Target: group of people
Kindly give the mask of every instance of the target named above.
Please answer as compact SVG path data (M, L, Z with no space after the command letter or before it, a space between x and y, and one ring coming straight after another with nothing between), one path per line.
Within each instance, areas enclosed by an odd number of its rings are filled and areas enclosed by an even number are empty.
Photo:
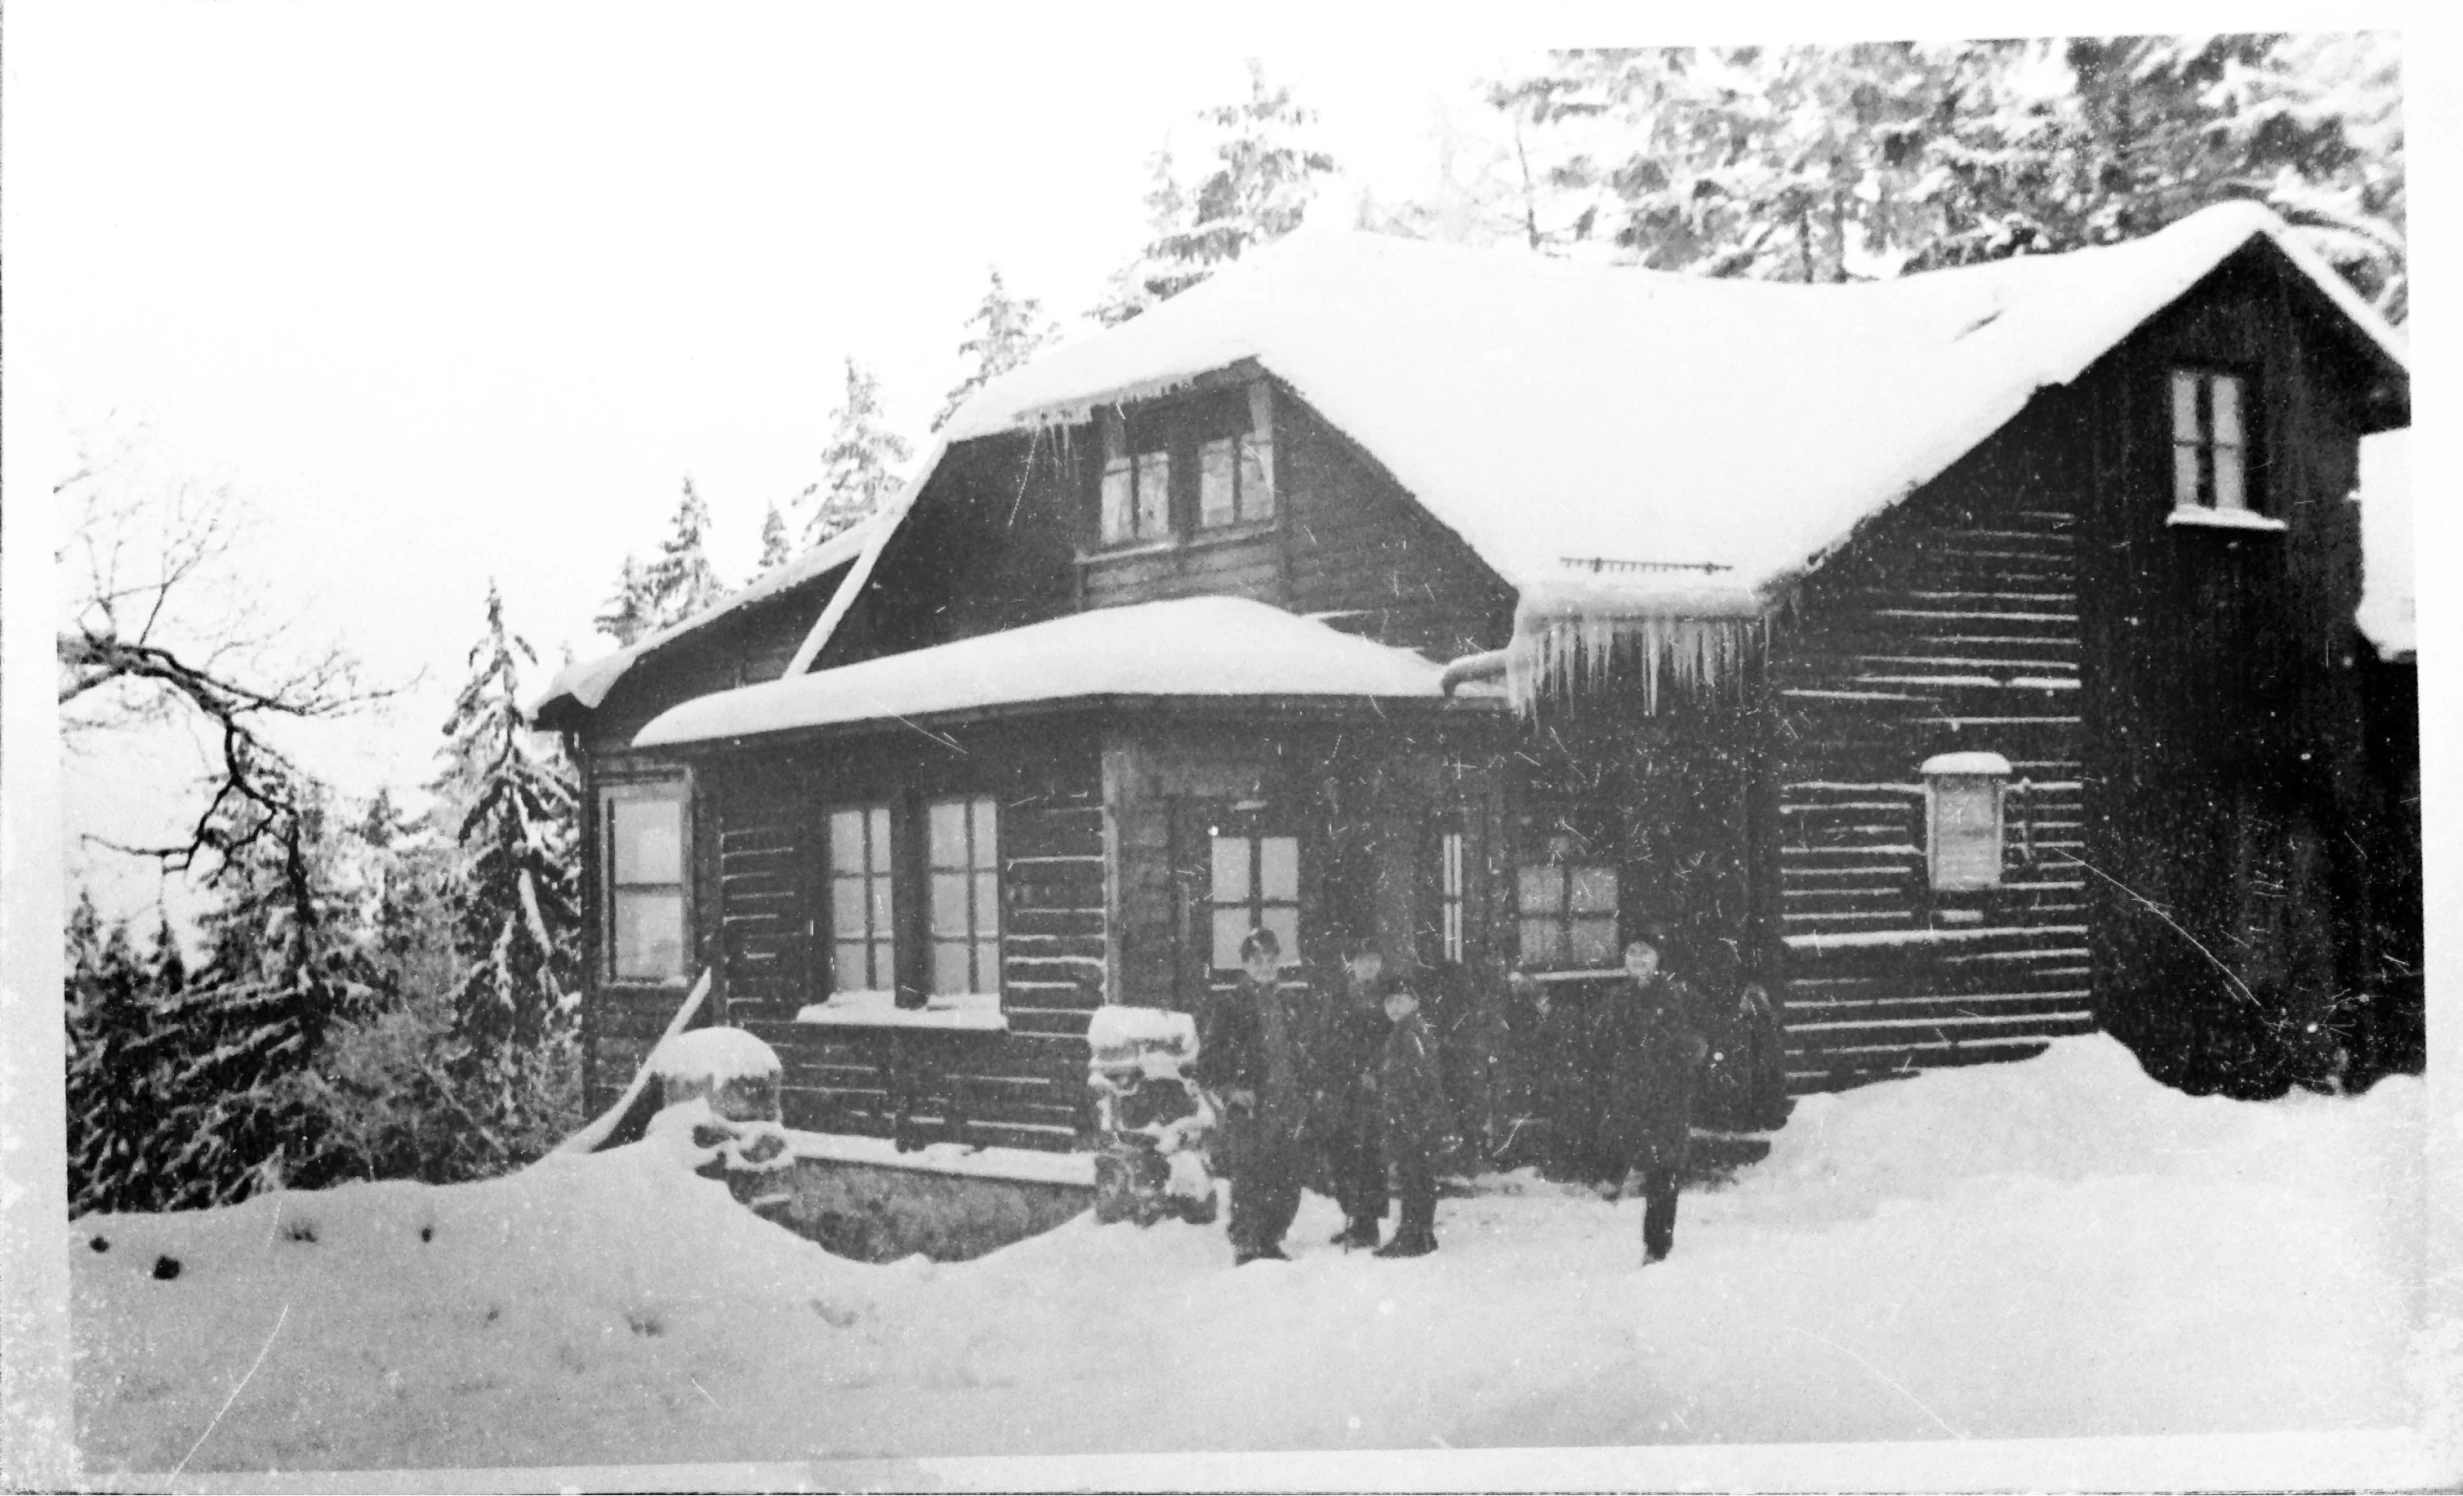
M1243 941L1241 978L1200 1016L1198 1056L1189 1076L1209 1093L1221 1122L1219 1170L1231 1180L1229 1231L1237 1263L1287 1259L1282 1245L1306 1185L1331 1193L1345 1216L1333 1243L1391 1258L1434 1252L1437 1173L1471 1098L1447 1096L1446 1075L1471 1073L1461 1064L1450 1066L1417 993L1385 974L1381 953L1366 941L1347 947L1339 991L1319 996L1283 985L1280 941L1261 927ZM1669 1253L1697 1083L1710 1047L1695 1025L1693 993L1662 966L1665 935L1644 929L1625 946L1622 980L1579 1024L1539 986L1524 984L1509 1024L1537 1082L1532 1100L1548 1141L1546 1165L1556 1176L1591 1183L1612 1202L1633 1178L1644 1196L1644 1261L1657 1262ZM1393 1236L1379 1241L1390 1192L1401 1207ZM1474 1031L1461 1036L1466 1050L1490 1046Z

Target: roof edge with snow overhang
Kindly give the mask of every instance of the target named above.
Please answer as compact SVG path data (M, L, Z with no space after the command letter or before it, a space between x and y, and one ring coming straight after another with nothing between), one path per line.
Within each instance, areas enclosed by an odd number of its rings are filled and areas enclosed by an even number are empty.
M1442 709L1494 709L1494 703L1448 697L1441 666L1411 651L1383 645L1246 598L1209 595L1095 610L696 698L671 708L647 723L633 739L636 748L681 748L733 743L819 729L922 724L957 716L1086 705L1278 701L1381 706L1411 701Z
M566 713L565 702L580 712L594 711L632 667L689 635L747 607L784 594L855 561L883 527L883 516L873 516L729 593L681 621L647 635L624 648L562 667L525 709L527 720L549 726Z

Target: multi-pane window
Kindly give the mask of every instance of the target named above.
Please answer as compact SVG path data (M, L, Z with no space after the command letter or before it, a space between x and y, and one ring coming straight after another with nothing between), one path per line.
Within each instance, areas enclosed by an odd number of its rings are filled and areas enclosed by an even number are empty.
M897 980L894 929L894 889L890 811L886 804L834 808L829 815L829 858L834 991L893 991Z
M929 962L931 991L937 995L998 993L1000 988L999 864L996 804L991 796L934 799L926 808L929 900Z
M2246 413L2247 382L2239 375L2208 370L2176 368L2170 374L2175 502L2176 508L2244 511L2250 508Z
M1464 959L1466 891L1465 838L1460 830L1444 830L1437 837L1437 897L1439 956L1442 960L1459 963Z
M1977 891L1997 887L2001 883L2004 855L2003 794L2011 768L1999 754L1970 752L1937 756L1925 762L1921 771L1927 787L1927 860L1931 888L1945 892Z
M1521 958L1526 964L1546 968L1598 968L1613 964L1616 957L1617 873L1613 866L1552 862L1523 865L1517 872L1517 907Z
M1264 928L1276 935L1285 967L1300 963L1298 838L1287 835L1267 835L1217 828L1211 838L1211 965L1222 970L1239 968L1241 945L1251 929Z
M1101 539L1106 545L1167 538L1170 533L1171 454L1165 448L1131 451L1127 426L1116 411L1105 411L1100 421L1104 446L1104 464L1101 480Z
M1273 518L1275 505L1269 386L1259 382L1248 389L1247 429L1215 436L1199 445L1199 524L1204 529L1265 522Z
M608 976L617 981L679 982L685 974L685 811L682 785L612 786L603 797L609 893L606 938Z

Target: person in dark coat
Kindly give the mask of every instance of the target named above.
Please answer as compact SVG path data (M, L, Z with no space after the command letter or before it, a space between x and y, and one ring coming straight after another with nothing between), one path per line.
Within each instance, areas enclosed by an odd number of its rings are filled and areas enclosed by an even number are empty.
M1637 1171L1645 1203L1643 1230L1646 1263L1661 1261L1672 1247L1679 1177L1685 1162L1698 1074L1709 1048L1694 1024L1692 994L1683 982L1660 967L1666 938L1656 930L1645 930L1627 943L1624 964L1626 975L1611 994L1598 1031L1598 1050L1611 1080L1603 1096L1602 1144L1616 1171L1600 1188L1611 1202L1620 1194L1625 1170Z
M1433 1223L1436 1195L1435 1160L1446 1141L1448 1117L1435 1038L1413 993L1399 985L1386 992L1384 1006L1392 1025L1383 1045L1375 1076L1384 1164L1391 1168L1401 1206L1394 1239L1374 1254L1384 1258L1421 1256L1436 1250Z
M1302 1073L1300 1014L1279 985L1280 941L1269 929L1250 930L1241 947L1243 973L1234 991L1213 997L1200 1024L1199 1055L1186 1073L1211 1095L1227 1135L1232 1196L1228 1227L1237 1266L1259 1259L1288 1260L1280 1245L1297 1209L1301 1185L1307 1104Z
M1373 1074L1390 1027L1384 1000L1393 983L1384 975L1382 953L1364 939L1347 948L1342 986L1321 1008L1312 1038L1310 1059L1314 1082L1311 1130L1321 1145L1326 1173L1346 1222L1332 1242L1348 1248L1375 1248L1388 1201L1386 1168L1378 1139L1379 1121Z
M1590 1013L1584 1003L1555 992L1550 985L1518 972L1514 979L1516 994L1508 1012L1523 1125L1536 1133L1538 1167L1545 1178L1588 1182L1595 1177L1597 1060Z

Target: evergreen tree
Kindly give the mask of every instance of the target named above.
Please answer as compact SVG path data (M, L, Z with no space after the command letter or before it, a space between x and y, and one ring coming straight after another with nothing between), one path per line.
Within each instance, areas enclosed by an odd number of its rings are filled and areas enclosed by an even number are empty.
M1198 283L1248 250L1280 238L1299 226L1317 190L1318 178L1337 169L1333 158L1307 141L1316 115L1294 103L1289 87L1269 87L1261 63L1249 59L1250 93L1246 100L1201 111L1197 117L1216 132L1215 167L1190 190L1179 185L1168 148L1152 159L1148 204L1151 238L1134 262L1116 275L1095 317L1114 326Z
M526 642L506 632L499 594L491 582L485 633L469 655L474 674L460 694L447 728L446 770L440 781L446 801L458 808L458 862L448 895L463 975L454 993L446 1071L468 1116L491 1140L520 1135L540 1122L541 1064L562 1064L557 1042L568 1024L574 992L579 923L573 841L575 794L560 765L536 750L520 711L519 660L536 658Z
M667 627L691 617L718 599L726 589L706 557L705 542L712 521L707 507L687 476L668 537L644 574L653 630Z
M842 403L833 414L831 439L822 454L823 478L799 495L798 508L804 511L805 544L817 544L853 526L875 511L899 490L901 480L895 468L913 455L909 444L883 423L877 379L850 358L845 361L846 390Z
M766 573L786 563L791 557L791 546L785 519L773 502L766 511L760 535L761 550L758 565L759 572Z
M595 627L617 640L618 645L628 647L656 628L656 596L648 574L634 555L628 554L623 561L616 590L593 621Z
M72 1215L147 1206L145 1151L155 1124L157 1106L149 992L158 960L141 964L131 947L124 921L104 933L90 894L83 890L68 924L65 1088L69 1206ZM174 992L180 979L175 964L166 975Z
M1527 213L1532 247L1707 274L1810 280L1844 279L2116 241L2148 233L2211 202L2240 196L2265 200L2382 307L2400 313L2403 295L2403 183L2397 61L2391 38L2220 37L1569 52L1490 91L1533 157Z
M301 1086L318 1061L329 1029L372 1013L377 996L350 902L338 893L327 808L312 786L294 785L282 823L233 835L238 851L217 871L218 906L204 918L206 959L177 995L160 995L155 1029L165 1102L145 1149L153 1196L147 1208L180 1208L232 1203L262 1188L320 1184L323 1124Z
M969 373L947 396L932 425L936 432L970 395L994 378L1022 365L1056 338L1059 329L1042 315L1038 299L1011 297L997 268L992 268L986 295L966 324L971 334L960 344L960 355L973 362Z

